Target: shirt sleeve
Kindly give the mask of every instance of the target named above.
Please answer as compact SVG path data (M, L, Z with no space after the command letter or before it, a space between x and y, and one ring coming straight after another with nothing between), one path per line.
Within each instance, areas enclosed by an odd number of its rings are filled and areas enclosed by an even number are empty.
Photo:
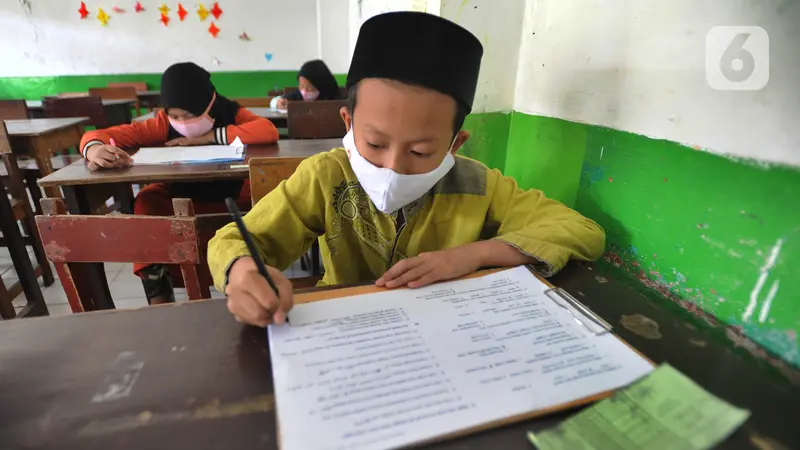
M141 147L154 146L158 146L165 143L168 135L169 125L166 113L163 110L158 112L155 117L144 121L135 122L103 129L94 130L86 132L82 137L80 145L81 154L85 157L87 148L96 144L110 144L111 139L113 138L117 146L123 149L133 149Z
M538 268L546 276L550 276L563 268L571 258L582 260L595 260L602 255L605 245L605 232L598 224L559 202L548 198L541 191L533 189L527 190L520 189L513 178L504 176L494 170L497 179L486 223L485 234L510 245L536 260Z
M303 255L311 246L314 240L324 233L325 202L318 176L319 170L318 156L304 160L289 179L281 182L276 188L259 201L243 219L265 263L280 270L284 270ZM216 287L220 292L224 292L230 267L238 258L249 255L248 249L235 223L230 223L219 230L209 242L208 249L208 264Z
M240 108L235 118L235 125L214 128L213 132L214 136L214 143L222 145L228 145L238 137L243 144L270 144L276 142L279 138L279 134L277 129L272 122L265 118L259 116L250 111L245 108Z

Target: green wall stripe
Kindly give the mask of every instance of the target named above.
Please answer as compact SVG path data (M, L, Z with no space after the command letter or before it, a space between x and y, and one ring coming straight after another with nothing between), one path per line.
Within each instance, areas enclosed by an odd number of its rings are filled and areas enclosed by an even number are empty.
M156 90L160 88L160 80L161 74L121 74L119 75L85 75L63 76L25 77L0 77L0 99L8 99L19 98L30 100L36 100L44 96L53 95L63 92L84 92L93 87L104 87L110 82L146 81L150 89ZM212 80L219 92L228 97L247 97L266 96L271 89L280 89L287 86L297 86L296 71L248 71L244 72L212 72ZM335 76L342 87L345 82L346 75L340 74Z

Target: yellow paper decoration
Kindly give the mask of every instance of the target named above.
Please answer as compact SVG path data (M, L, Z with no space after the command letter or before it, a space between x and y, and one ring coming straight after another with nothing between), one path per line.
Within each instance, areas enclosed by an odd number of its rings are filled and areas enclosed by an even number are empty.
M209 12L203 4L200 4L197 10L197 14L199 17L201 21L205 21L207 17L208 17L210 13Z
M108 21L110 18L101 7L99 9L98 7L97 19L100 21L103 26L107 26Z
M170 9L166 4L162 4L158 9L162 15L167 15L170 10Z

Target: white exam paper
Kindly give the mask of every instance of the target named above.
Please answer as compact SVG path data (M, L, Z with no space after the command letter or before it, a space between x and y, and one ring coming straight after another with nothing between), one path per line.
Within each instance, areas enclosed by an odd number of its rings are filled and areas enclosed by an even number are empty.
M626 385L650 372L653 366L610 333L596 336L577 322L575 317L544 294L547 286L522 267L478 278L439 284L416 290L397 290L297 305L289 314L291 325L269 326L269 337L282 450L343 449L380 449L395 448L490 422L563 404Z
M132 157L134 164L141 165L211 162L220 161L236 161L244 159L244 145L238 137L229 145L184 146L168 147L148 147L142 148Z

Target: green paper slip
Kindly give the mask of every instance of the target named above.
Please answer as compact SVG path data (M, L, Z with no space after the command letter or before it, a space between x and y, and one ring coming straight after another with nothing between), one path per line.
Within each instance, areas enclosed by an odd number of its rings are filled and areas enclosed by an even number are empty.
M648 376L567 420L558 426L535 434L528 432L528 439L540 450L637 450L644 449L675 450L707 449L722 441L744 422L750 415L749 411L737 408L707 392L687 377L667 364L663 364Z

